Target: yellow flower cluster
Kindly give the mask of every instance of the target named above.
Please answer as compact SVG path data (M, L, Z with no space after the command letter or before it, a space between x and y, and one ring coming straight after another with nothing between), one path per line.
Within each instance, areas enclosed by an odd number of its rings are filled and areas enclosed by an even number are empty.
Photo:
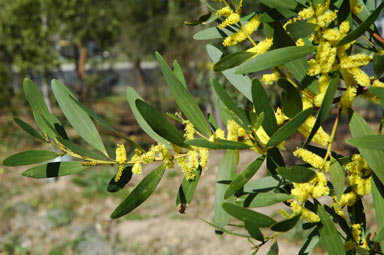
M317 176L309 182L307 183L293 183L293 187L294 187L291 191L291 193L298 201L303 202L307 201L310 196L315 199L329 194L329 188L327 185L327 181L326 177L323 173L319 172L316 172Z
M281 78L281 76L279 72L275 69L273 69L273 73L269 74L265 74L263 75L261 80L264 84L268 85L272 85L275 82L280 78Z
M294 215L301 214L301 219L307 220L308 222L312 222L312 223L321 221L320 220L320 218L318 215L299 204L297 201L292 200L290 203L290 207L291 207L294 213Z
M325 147L328 145L331 139L329 135L324 131L322 127L320 127L313 138L312 141ZM313 116L309 116L303 124L299 127L298 131L305 136L308 137L316 121L316 118Z
M260 15L256 15L243 26L241 28L238 32L232 34L224 39L223 44L225 46L232 46L237 44L245 40L259 27L260 23L259 19Z
M279 107L276 109L275 116L276 120L278 125L279 126L283 125L285 121L289 119L287 116L285 116L281 109Z
M303 148L299 148L293 152L293 154L294 156L302 158L302 160L306 162L315 168L321 170L329 171L330 163L329 161L324 161L324 159L312 152Z
M353 190L357 195L362 196L369 194L371 191L371 170L366 162L360 154L356 154L352 156L352 161L346 165L345 169L346 169L348 176L347 175L348 182L353 188Z
M268 51L273 44L273 38L268 38L264 40L259 42L257 45L247 50L247 52L255 53L255 56L260 55Z
M117 144L116 153L115 151L116 157L116 161L118 164L118 171L115 177L114 181L117 182L120 180L122 173L124 169L124 164L126 163L127 159L126 150L124 144Z

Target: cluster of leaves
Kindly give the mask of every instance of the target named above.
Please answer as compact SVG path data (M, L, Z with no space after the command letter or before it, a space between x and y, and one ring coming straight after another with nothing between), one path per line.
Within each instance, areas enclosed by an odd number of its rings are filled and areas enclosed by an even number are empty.
M212 13L190 23L194 24L218 22L219 26L206 29L196 34L193 38L200 40L232 38L238 33L257 47L251 31L243 29L249 23L262 24L266 39L272 38L274 43L261 51L242 51L224 56L219 49L211 45L205 47L214 64L214 70L223 74L227 79L253 106L252 110L240 109L218 81L212 79L211 83L219 97L223 121L227 126L227 139L217 134L224 132L210 114L205 116L187 89L181 68L175 61L173 71L159 53L156 57L166 81L181 111L188 120L182 119L181 114L167 116L186 125L184 135L164 116L140 97L132 88L127 88L127 100L138 123L144 131L156 141L181 157L180 151L192 151L197 148L226 150L220 163L216 181L214 218L211 224L218 234L226 233L254 240L255 252L268 241L274 241L269 254L277 254L277 234L267 235L268 231L287 232L301 222L304 230L311 230L299 254L309 254L320 240L329 254L380 254L384 235L384 185L383 163L384 149L383 136L374 132L364 119L352 109L352 102L355 96L364 96L384 106L384 90L381 78L383 72L382 53L383 41L373 24L384 7L384 2L376 8L375 1L351 1L259 0L261 13L253 12L240 18L242 11L242 1L223 1L225 13L206 3ZM25 151L4 159L4 165L15 166L41 163L66 154L81 160L43 163L27 170L22 175L37 178L47 178L77 173L91 166L100 165L125 166L110 181L107 190L113 192L121 190L132 177L134 164L146 162L135 160L135 155L147 155L139 145L122 135L90 109L78 101L65 85L56 80L52 80L52 91L62 111L70 124L87 143L98 151L92 151L71 142L62 124L48 109L36 85L28 78L24 82L24 92L33 112L40 133L23 121L15 117L16 123L27 132L41 141L50 143L62 152L40 151ZM350 48L341 48L346 52L343 61L347 61L353 47L363 47L374 54L375 76L365 85L356 73L362 74L360 69L338 65L339 58L334 61L328 70L325 66L330 56L324 58L320 38L329 29L337 30L343 22L353 29L355 23L356 28L335 40L331 48L338 49L348 44ZM163 176L166 166L162 164L146 175L113 212L111 218L118 218L134 210L151 195ZM353 138L347 141L359 148L359 156L341 155L331 149L339 118L343 111L348 115L350 132ZM122 137L135 153L129 161L121 154L121 145L117 156L107 152L92 119ZM284 91L281 97L282 112L271 104L262 83L256 78L251 79L249 74L272 68L275 73L275 81ZM194 178L186 176L180 186L176 201L179 211L183 212L191 202L204 167L200 165L194 169ZM306 136L306 140L293 154L302 158L305 163L287 166L281 154L288 139L298 131ZM368 193L372 194L379 228L377 234L367 227L363 199ZM238 152L244 149L253 149L261 155L237 175ZM253 209L280 203L286 220L278 221ZM327 135L321 127L330 114L332 108L339 108L331 136ZM246 229L245 234L232 232L227 227L231 216L240 221L238 227ZM268 176L257 180L251 179L265 161ZM293 20L305 10L313 10L314 20ZM344 94L339 98L336 90L342 91L356 90L349 104ZM338 15L327 23L319 25L322 14ZM317 61L322 62L319 73L309 72ZM370 43L366 46L353 41L362 36ZM360 159L359 178L351 170ZM303 39L305 46L293 46L298 39ZM351 176L361 182L351 183ZM308 144L313 140L319 147ZM327 196L331 198L327 200L318 199ZM229 135L236 130L236 137ZM363 35L368 31L372 37ZM321 97L320 104L314 100ZM170 159L177 161L175 154ZM267 84L271 81L260 79ZM365 65L358 62L357 67ZM322 81L327 80L325 87ZM287 26L281 24L288 21Z

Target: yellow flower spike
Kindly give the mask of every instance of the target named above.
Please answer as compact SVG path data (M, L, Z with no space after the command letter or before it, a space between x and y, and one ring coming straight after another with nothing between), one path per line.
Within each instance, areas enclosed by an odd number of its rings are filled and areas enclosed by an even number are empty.
M357 88L355 87L347 87L347 89L341 97L340 99L340 103L339 103L343 113L347 113L348 111L352 106L353 100L355 99L357 91Z
M324 159L316 154L308 150L301 148L299 148L293 152L293 154L294 156L302 158L302 160L308 163L312 166L317 169L329 171L329 163L328 161L324 161Z
M327 147L331 139L329 135L324 131L322 127L320 127L313 138L312 141L323 146L323 147ZM305 136L308 137L315 123L316 119L314 116L309 116L303 124L299 127L298 131Z
M315 14L314 9L311 7L304 9L298 13L299 17L302 19L308 19L312 18Z
M220 29L222 29L233 24L240 22L240 15L236 13L231 13L219 26Z
M345 205L349 206L353 206L357 200L358 197L356 193L352 191L352 192L347 193L342 195L339 203L340 207L344 207Z
M368 75L363 71L359 68L358 67L354 67L346 70L351 73L353 76L355 80L359 85L364 86L369 86L370 84L370 79Z
M259 42L257 45L247 50L247 52L255 53L255 57L256 56L260 55L268 51L273 44L273 38L268 38L264 40Z
M275 70L274 69L273 73L269 74L265 74L263 75L261 80L264 84L269 85L271 85L278 80L281 76L279 72Z
M294 188L292 190L291 188L291 193L298 201L303 202L307 201L309 197L312 192L313 188L313 186L308 183L293 183Z
M350 4L350 7L352 11L355 15L357 15L363 10L363 6L361 2L358 0L349 0Z
M233 11L230 7L226 6L216 12L217 16L228 16L232 14L233 12Z
M343 35L347 34L350 28L349 23L348 21L344 21L340 24L339 29L340 33L345 34Z
M361 230L361 228L360 224L353 224L352 227L352 234L354 241L358 243L360 240Z
M256 15L247 23L236 33L234 33L224 39L223 44L223 45L227 47L235 45L245 40L259 27L260 23L259 19L260 15Z
M124 144L117 144L116 153L116 162L118 162L120 164L124 164L127 160L126 152Z
M318 16L322 15L329 9L330 1L331 0L327 0L322 4L320 4L316 5L316 9L315 13L317 17Z
M260 126L256 132L256 134L261 144L261 145L265 146L268 142L270 138L262 126Z
M290 216L289 213L282 209L279 209L278 212L284 217L288 219L292 217Z
M239 128L242 128L233 120L229 120L227 123L227 140L234 141L238 141L238 134Z
M324 30L326 31L322 34L322 38L327 40L330 41L333 46L337 44L337 42L341 39L342 35L339 30L335 28L331 28L331 29Z
M340 61L340 67L345 69L357 67L365 66L369 64L372 60L372 57L368 55L362 54L356 54L352 56L346 56L341 58Z
M285 121L289 119L287 116L285 116L281 109L279 107L276 109L275 116L277 123L277 125L280 126L283 124L284 124Z
M296 41L295 45L296 43L296 46L305 46L305 43L303 39L301 38L300 38Z
M318 15L317 21L317 25L322 28L324 28L328 27L331 23L332 22L337 18L337 10L333 11L328 11L323 14L319 16Z
M185 132L184 136L185 138L191 140L189 139L193 139L196 133L196 130L193 125L189 120L184 120L183 123L185 126Z
M201 169L206 169L206 168L208 161L209 153L209 149L205 148L199 148L198 151L199 149L200 159L200 166L203 168Z
M301 218L308 221L314 223L314 222L318 222L320 221L320 217L313 212L305 208L301 205L296 202L298 201L294 201L294 200L290 202L290 205L295 215L296 214L300 214L301 212Z
M373 85L372 83L372 87L384 87L384 82L378 81L380 80L374 80Z
M138 175L142 174L142 164L140 163L135 163L132 168L132 172L133 174Z

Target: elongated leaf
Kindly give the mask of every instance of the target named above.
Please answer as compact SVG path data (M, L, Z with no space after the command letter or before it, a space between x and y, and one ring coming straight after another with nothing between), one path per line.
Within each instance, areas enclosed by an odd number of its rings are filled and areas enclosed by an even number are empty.
M379 231L378 232L375 237L375 241L377 242L382 241L384 241L384 227L380 227Z
M330 167L330 175L333 186L337 199L340 199L341 195L343 194L345 185L345 173L341 165L336 159L332 159Z
M228 203L223 203L222 206L224 210L232 216L242 221L247 220L252 221L256 227L269 227L273 224L277 222L268 216L255 211L238 206L234 204Z
M384 182L384 172L381 170L384 169L384 161L382 160L384 157L384 152L380 151L362 148L358 147L359 150L363 157L376 175L383 184ZM350 117L349 123L349 127L353 138L369 135L374 135L373 131L366 121L357 113L354 111Z
M224 195L225 200L234 194L239 190L251 179L261 166L264 161L265 157L264 155L254 161L234 179L228 187Z
M279 79L278 81L278 85L283 88L285 89L286 93L282 93L282 109L285 115L289 117L290 118L292 118L297 114L302 111L302 100L299 91L291 84L285 79Z
M290 168L282 167L277 168L278 173L284 178L297 183L305 183L311 180L315 177L316 177L316 172L307 168L299 166L294 166Z
M198 40L204 40L219 39L224 38L232 34L233 32L228 29L224 28L225 29L220 29L217 27L211 27L206 29L205 29L194 34L193 39Z
M221 205L225 201L230 202L234 199L230 198L224 200L224 194L228 184L232 181L236 174L237 159L237 155L236 151L232 150L227 150L221 161L218 169L218 173L216 179L215 199L214 214L214 220L213 218L214 223L221 227L223 227L228 223L229 219L229 214L225 212ZM220 229L216 229L216 233L221 234Z
M271 8L278 8L294 10L298 7L298 4L293 0L260 0L260 2L267 6Z
M316 228L307 236L306 240L303 245L299 252L299 255L308 255L315 247L319 241L320 239L319 235L318 228Z
M313 110L313 108L309 108L299 113L293 118L277 130L271 137L267 144L267 146L275 146L277 145L291 136L291 135L297 131L297 130L305 121L311 114Z
M308 144L316 133L320 127L325 121L331 109L333 103L333 99L335 95L337 88L339 84L339 79L340 81L339 75L336 75L331 81L329 86L328 87L324 97L319 111L316 118L316 121L313 127L304 144L304 146Z
M200 138L196 138L198 139L194 139L185 141L186 144L198 147L201 147L215 149L234 149L232 150L241 149L246 149L250 148L250 146L246 144L238 142L231 141L227 141L223 142L223 140L219 140L214 142L211 142L207 140Z
M155 132L145 120L137 108L135 102L138 99L143 100L136 92L133 88L129 87L127 87L126 91L126 95L129 105L134 116L137 122L143 131L153 139L159 143L162 144L167 145L165 146L170 147L168 141L163 138Z
M384 149L384 135L365 135L361 136L349 139L346 141L349 143L356 146L356 147L365 149L378 150L383 151Z
M379 54L375 54L373 60L373 65L375 74L378 79L380 78L384 71L384 55Z
M250 208L254 208L261 207L269 206L275 204L286 201L293 198L293 196L283 193L267 192L269 193L257 193L256 195L250 194L246 200L244 201L244 205L245 205ZM249 202L248 203L248 198L249 198L253 199Z
M337 45L337 47L339 47L353 41L365 33L370 26L376 21L384 7L384 2L382 2L375 10L375 11L366 18L357 28L353 30L342 39Z
M384 228L384 214L383 216L384 208L384 186L380 181L375 174L373 174L371 180L373 204L375 209L376 215L376 219L378 223L379 227L379 232L377 235L379 239L376 241L380 241L380 244L383 248L384 242L384 240L380 240L381 238L379 235L382 230L380 230Z
M181 83L174 74L168 65L160 54L156 51L156 57L166 81L168 86L172 93L176 102L181 110L194 126L204 134L210 136L212 133L208 124L207 120L192 96L189 92Z
M88 166L84 166L79 162L75 161L71 162L72 161L68 161L64 162L53 162L44 164L37 166L34 167L27 170L22 173L23 176L35 178L48 178L61 176L73 174L78 173L88 168Z
M18 118L14 118L14 121L25 131L34 137L38 139L46 142L46 141L42 135L28 124L22 120Z
M301 214L299 214L289 219L284 220L276 223L271 226L271 230L278 232L286 232L292 229L297 223L300 218Z
M184 142L184 138L178 129L174 126L159 112L153 107L138 98L136 101L136 106L138 110L144 119L155 132L162 137L168 141L179 146L184 147L188 147Z
M303 38L307 37L308 36L313 32L317 25L315 24L302 21L301 22L299 21L300 22L295 22L287 25L287 33L292 37L296 39Z
M241 64L247 60L255 55L255 53L247 52L236 52L234 53L233 53L224 57L214 65L213 70L216 72L223 71L237 66Z
M178 79L185 88L187 88L187 85L184 77L183 72L181 67L177 61L178 60L174 60L174 68L173 72Z
M54 126L57 132L62 131L64 132L60 132L63 138L67 138L65 131L63 131L62 126L59 120L49 112L49 110L38 88L33 82L32 80L28 79L24 79L23 86L24 92L27 100L32 109L35 120L37 125L46 137L55 137L58 135L47 126L47 121L53 128Z
M212 114L209 114L208 112L208 120L211 126L214 130L217 130L218 129L218 125Z
M86 112L73 101L74 96L68 88L63 84L59 81L54 79L51 84L53 93L62 111L69 122L72 126L85 141L92 146L104 154L108 155L100 136L94 124Z
M312 53L317 49L313 46L290 46L269 51L263 54L257 56L245 62L236 68L235 73L240 74L251 73L260 71L275 67L279 65L284 64L299 58L304 57Z
M248 76L238 75L240 74L235 74L235 69L237 68L231 68L233 69L228 69L222 72L222 73L231 84L244 96L249 100L252 102L252 98L251 87L252 82L250 78ZM218 62L223 54L220 50L213 46L209 44L207 44L206 49L208 53L208 54L214 63Z
M370 92L374 95L380 98L384 98L384 88L376 87L371 87L370 89L369 87L369 92Z
M246 114L244 110L239 108L233 101L231 98L220 83L215 79L211 79L211 83L215 89L216 93L220 99L229 110L230 110L239 117L247 129L250 129L246 126L249 125Z
M86 158L91 159L107 160L110 159L103 154L102 154L92 151L90 151L85 148L62 138L58 137L57 139L60 143L73 152Z
M281 181L276 179L276 177L270 176L268 176L248 183L244 185L244 192L249 193L251 193L265 191L271 190L277 188L281 183Z
M270 248L267 254L268 255L278 255L279 253L278 243L279 242L275 241Z
M344 248L344 246L341 239L339 234L332 220L321 205L317 202L317 214L320 218L320 220L322 224L319 228L320 238L320 240L324 247L330 255L339 255L346 254Z
M118 218L127 214L136 208L140 205L153 193L163 176L165 170L165 166L161 165L155 169L145 177L119 205L112 213L110 217L114 219Z
M188 180L184 177L182 182L179 188L177 197L176 201L176 205L180 213L185 213L185 211L187 207L191 202L193 198L196 188L200 179L202 169L199 167L196 171L194 180Z
M262 241L264 241L264 237L262 233L255 223L254 222L247 219L245 219L244 222L244 226L245 228L251 236L257 240Z
M129 144L142 151L144 150L136 143L127 137L121 134L107 122L101 117L92 110L85 105L80 102L74 97L71 96L71 99L80 107L91 117L100 124L106 128L110 130L120 137L126 140L128 143Z
M250 238L250 236L238 233L233 232L226 229L216 224L210 222L203 219L200 219L203 221L216 229L216 230L222 232L220 233L225 233L235 236L247 238Z
M51 151L39 150L30 150L22 152L21 152L8 157L3 161L3 165L8 166L19 166L33 164L44 162L55 158L59 156L57 153Z
M261 83L256 79L255 78L252 82L252 93L253 103L257 114L260 115L263 111L264 113L264 120L262 125L267 134L270 136L276 131L278 127L277 124L274 111L271 105L268 97Z
M110 192L116 192L120 190L131 180L132 176L132 166L128 166L126 167L125 167L121 175L119 180L116 183L115 180L116 174L113 176L109 183L107 187L107 191ZM118 167L119 166L115 167L118 168Z

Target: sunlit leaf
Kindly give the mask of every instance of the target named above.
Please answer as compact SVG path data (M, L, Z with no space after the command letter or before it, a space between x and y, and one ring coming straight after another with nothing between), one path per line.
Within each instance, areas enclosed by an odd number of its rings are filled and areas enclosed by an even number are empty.
M8 157L3 161L3 165L8 166L19 166L33 164L44 162L55 158L59 156L57 153L51 151L39 150L30 150L22 152L21 152Z
M67 161L63 162L53 162L44 164L37 166L34 167L27 170L22 173L23 176L35 178L48 178L61 176L73 174L78 173L88 168L88 166L84 166L80 163L82 162L76 162Z

